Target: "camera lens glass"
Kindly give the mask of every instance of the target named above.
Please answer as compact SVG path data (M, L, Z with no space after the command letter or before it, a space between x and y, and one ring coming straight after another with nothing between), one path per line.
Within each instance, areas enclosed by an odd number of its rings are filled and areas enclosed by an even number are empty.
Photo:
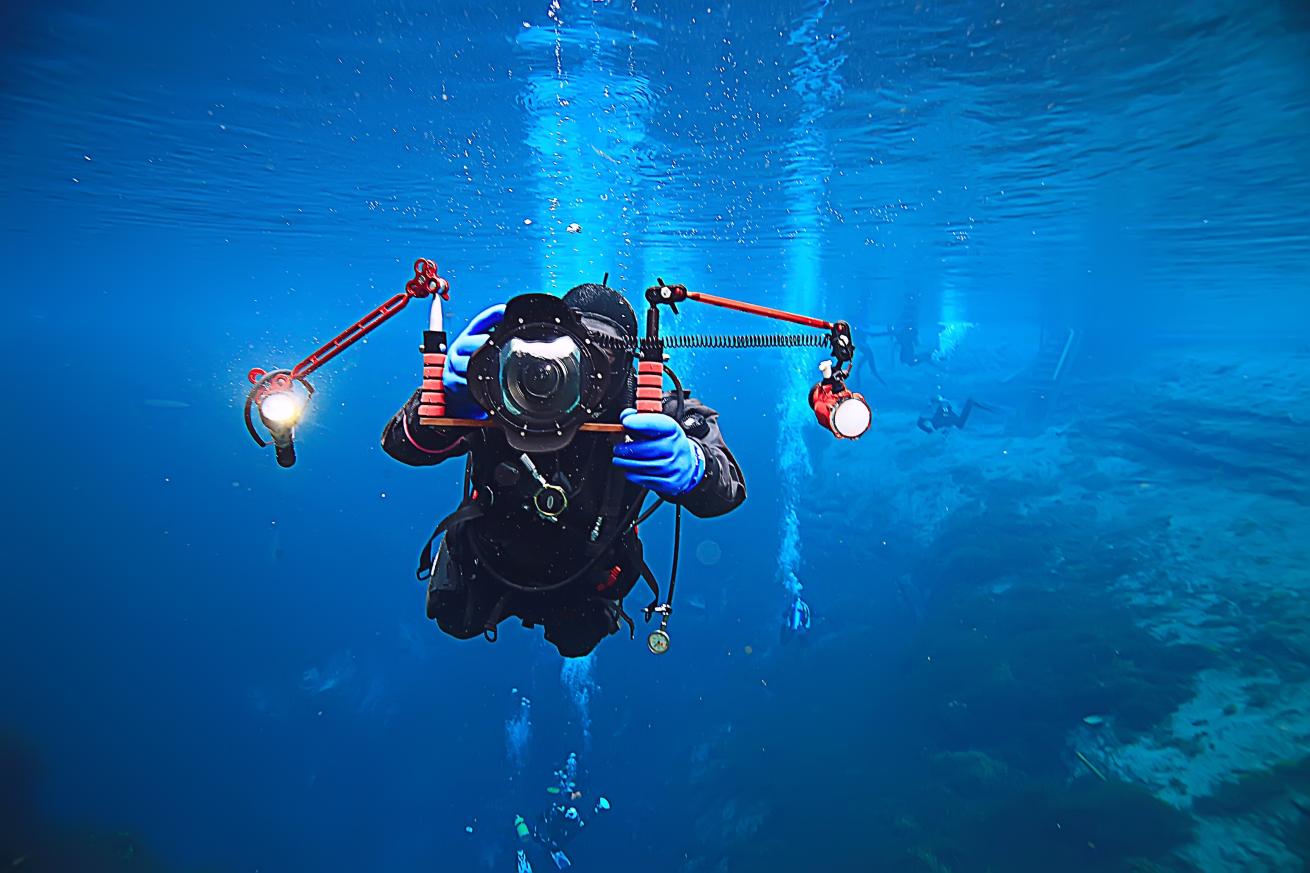
M503 395L510 412L532 423L552 423L569 414L580 405L582 389L582 354L572 336L556 334L552 336L544 335L537 338L514 336L500 351L500 379Z
M547 401L557 393L564 379L564 369L557 360L532 359L524 362L521 368L523 392L537 401Z

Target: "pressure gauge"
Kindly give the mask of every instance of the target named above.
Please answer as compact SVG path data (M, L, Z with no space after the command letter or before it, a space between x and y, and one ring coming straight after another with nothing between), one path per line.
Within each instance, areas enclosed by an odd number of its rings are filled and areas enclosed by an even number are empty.
M666 631L662 629L658 629L649 633L647 641L649 650L654 654L661 655L668 651L670 644L670 638Z

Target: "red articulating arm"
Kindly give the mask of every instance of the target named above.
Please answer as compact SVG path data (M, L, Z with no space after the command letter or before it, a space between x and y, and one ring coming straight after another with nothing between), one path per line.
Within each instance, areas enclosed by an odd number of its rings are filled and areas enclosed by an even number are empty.
M438 294L444 299L449 299L449 282L438 275L437 265L428 259L419 259L414 263L415 277L407 283L405 291L397 294L374 309L361 319L297 364L289 373L292 379L302 380L401 311L411 299L427 297L434 293ZM250 371L249 378L252 383L256 383L266 375L266 371L257 368Z
M687 290L681 286L674 286L675 290L682 288L682 294L678 295L692 300L750 314L762 316L773 319L825 330L833 330L834 324L824 320L737 300Z
M427 297L433 293L440 294L443 299L449 300L449 283L438 275L436 263L426 259L419 259L414 266L416 276L407 283L405 292L397 294L370 312L363 318L318 349L294 367L292 371L293 378L305 378L402 310L411 299Z

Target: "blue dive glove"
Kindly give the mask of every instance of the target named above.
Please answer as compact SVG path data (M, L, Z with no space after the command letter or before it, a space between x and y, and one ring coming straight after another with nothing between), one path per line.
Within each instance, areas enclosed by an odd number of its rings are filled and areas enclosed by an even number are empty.
M486 418L487 414L469 394L466 375L470 357L489 339L488 331L501 322L505 309L504 304L498 304L483 311L472 320L448 347L442 378L447 412L450 417L480 419Z
M690 439L673 417L659 413L639 413L632 409L625 409L619 417L631 441L615 445L613 464L623 471L630 482L645 487L666 499L674 499L687 493L697 486L705 475L705 459L700 446Z

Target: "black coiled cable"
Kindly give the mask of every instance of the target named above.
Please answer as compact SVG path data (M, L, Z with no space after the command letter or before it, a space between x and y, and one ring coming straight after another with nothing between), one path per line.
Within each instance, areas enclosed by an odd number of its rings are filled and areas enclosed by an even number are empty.
M720 348L724 349L761 348L824 348L830 346L831 338L826 334L700 334L678 335L661 337L659 341L664 349ZM597 333L588 335L592 342L604 348L632 353L639 353L652 347L652 341L642 338L634 345L631 341Z
M665 348L683 349L690 348L759 348L826 347L831 342L827 334L739 334L735 335L713 334L691 334L665 337L661 339Z

